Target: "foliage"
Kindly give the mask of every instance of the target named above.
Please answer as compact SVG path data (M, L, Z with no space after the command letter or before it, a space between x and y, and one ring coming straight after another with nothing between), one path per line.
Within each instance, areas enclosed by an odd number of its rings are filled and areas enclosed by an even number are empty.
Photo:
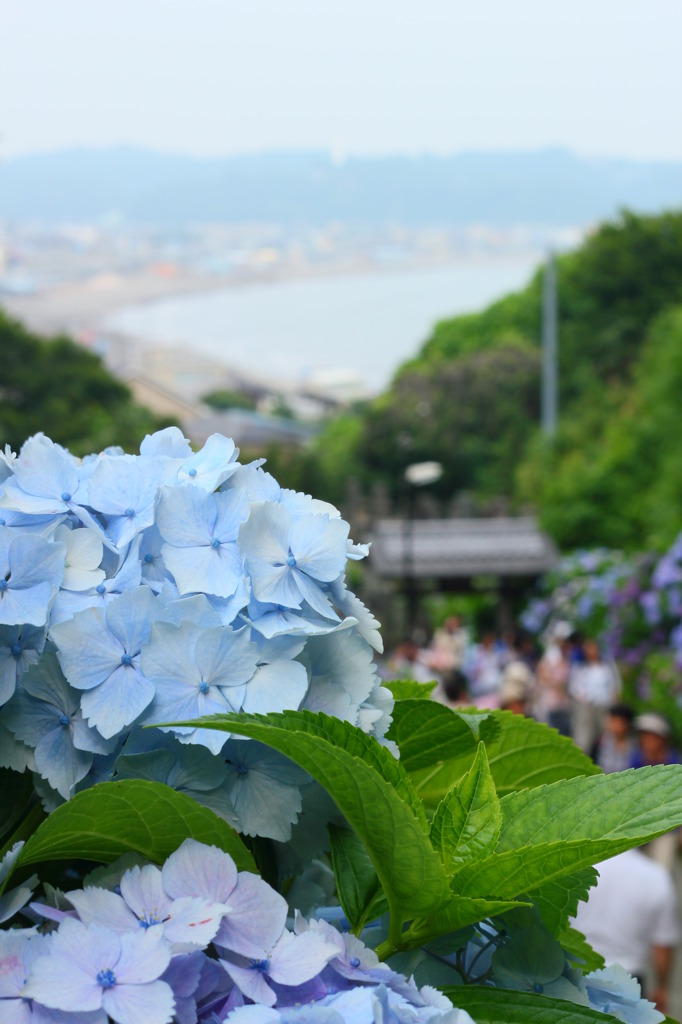
M267 460L273 474L279 478L287 479L289 485L299 490L323 496L327 500L340 506L349 501L349 481L361 487L371 485L371 476L363 460L364 420L360 412L341 414L324 423L321 431L305 449L301 450L273 445L267 450Z
M558 273L560 352L560 402L567 405L586 390L594 391L594 385L627 379L648 329L660 312L678 301L682 279L682 214L668 213L657 216L641 216L625 211L617 222L602 224L576 252L558 258ZM484 312L440 322L421 352L425 360L451 359L504 343L506 331L537 345L540 336L542 274L538 273L526 290L493 304Z
M346 503L351 479L362 492L381 481L397 499L403 495L403 471L409 463L436 459L443 467L443 476L432 492L445 502L465 491L481 502L497 495L538 509L543 525L564 549L600 544L633 551L644 542L660 549L674 539L682 513L682 478L677 396L682 382L682 314L677 307L682 291L682 213L642 216L624 212L615 222L603 224L574 252L557 258L559 306L559 431L549 446L539 432L539 370L543 271L539 270L526 288L499 300L481 312L440 321L417 356L401 366L389 390L355 414L328 423L311 451L287 455L287 468L298 487L339 503Z
M678 302L682 283L682 213L648 217L624 213L618 222L602 225L577 251L557 259L559 306L559 435L550 447L537 432L537 406L529 403L518 383L510 380L509 403L516 406L515 447L508 450L507 474L493 477L499 492L539 507L543 524L564 549L594 544L632 548L649 539L659 546L673 541L682 512L677 396L679 392L682 319L672 308ZM538 273L526 290L496 302L485 311L439 323L417 359L400 372L391 394L397 393L404 378L444 363L457 366L483 351L496 351L507 345L510 335L535 348L540 339L542 274ZM481 480L498 459L494 434L491 443L480 446L475 489L487 491ZM482 404L468 428L477 438L484 437L490 407ZM457 489L471 487L470 478L453 475ZM435 432L448 421L434 424Z
M518 344L505 344L490 350L472 353L455 361L434 361L400 374L391 390L367 412L363 440L364 458L373 475L393 482L394 489L399 486L406 466L415 462L435 460L442 464L444 473L435 490L447 497L458 490L473 490L490 495L510 492L513 485L513 468L517 454L526 443L539 412L539 357L531 348Z
M256 405L255 400L243 392L226 389L216 389L202 396L202 401L213 408L219 410L223 410L235 408L242 409L255 409Z
M607 967L569 923L596 877L592 864L682 825L681 765L604 776L571 742L546 726L506 712L449 708L429 700L429 687L406 681L382 688L372 665L372 648L381 648L377 621L345 586L346 563L367 553L348 539L348 526L327 503L284 489L257 465L240 466L232 442L216 435L195 455L175 428L144 438L138 457L107 452L80 461L40 434L2 461L0 549L0 728L2 764L0 895L0 1017L34 1024L233 1024L470 1023L514 1021L655 1024L663 1019L620 967Z
M673 307L660 314L651 325L631 370L632 382L630 388L611 388L599 397L592 395L576 406L572 420L564 420L553 450L539 443L519 474L522 495L539 503L544 525L566 547L584 545L586 539L598 538L607 546L632 548L644 542L658 549L674 540L682 515L681 436L678 427L678 398L682 384L682 307Z
M146 410L132 403L129 389L107 371L99 357L61 336L45 342L0 312L0 360L3 370L0 392L0 439L17 448L29 434L42 430L78 454L113 445L120 445L126 449L134 448L144 434L166 424Z

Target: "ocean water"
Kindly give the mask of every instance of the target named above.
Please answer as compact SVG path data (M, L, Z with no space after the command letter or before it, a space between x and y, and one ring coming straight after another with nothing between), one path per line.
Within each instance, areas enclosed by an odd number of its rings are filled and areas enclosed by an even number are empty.
M355 372L369 390L377 392L387 385L399 364L416 353L438 319L481 308L499 297L526 284L539 260L529 255L512 259L449 265L428 269L383 271L359 275L254 284L207 293L165 299L123 309L107 319L105 326L151 343L189 348L231 368L257 377L295 382L325 371Z

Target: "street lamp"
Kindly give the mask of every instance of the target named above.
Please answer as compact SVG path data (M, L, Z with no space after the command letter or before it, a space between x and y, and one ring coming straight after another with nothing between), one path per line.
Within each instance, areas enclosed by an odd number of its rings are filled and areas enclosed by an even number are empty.
M415 488L429 485L436 482L441 478L443 471L443 467L439 462L433 461L427 461L409 465L405 470L404 475L406 481Z
M427 461L408 465L404 472L407 496L407 515L404 522L403 543L403 570L407 608L407 633L411 632L416 621L418 606L418 592L415 579L414 534L416 495L417 489L437 482L442 477L443 467L439 462Z

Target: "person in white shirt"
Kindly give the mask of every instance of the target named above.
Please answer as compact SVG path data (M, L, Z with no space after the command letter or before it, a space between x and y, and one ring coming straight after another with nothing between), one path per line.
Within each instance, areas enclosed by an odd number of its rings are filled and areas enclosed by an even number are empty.
M586 753L590 753L597 739L604 730L607 709L617 701L621 691L621 682L615 663L609 660L603 660L598 643L590 638L583 642L585 661L572 667L568 678L567 691L572 701L571 718L571 729L574 742Z
M573 924L585 936L592 947L604 957L607 966L617 963L642 982L651 964L655 978L654 989L647 995L662 1013L667 1013L668 987L675 948L682 938L677 910L675 888L670 872L635 848L596 865L599 877L596 887L590 890L588 901L580 903Z

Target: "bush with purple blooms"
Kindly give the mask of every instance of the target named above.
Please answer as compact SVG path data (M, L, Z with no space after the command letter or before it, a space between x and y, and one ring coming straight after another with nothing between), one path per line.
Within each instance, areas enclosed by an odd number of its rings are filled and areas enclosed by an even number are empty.
M382 646L376 620L346 585L346 561L366 556L333 506L282 488L258 463L239 465L233 442L216 434L195 454L178 430L170 429L144 439L137 457L111 450L80 460L39 434L0 463L0 1024L387 1024L525 1021L560 1022L570 1000L577 1021L655 1024L663 1019L622 970L607 968L569 921L596 878L591 865L682 823L680 765L604 777L571 742L540 724L501 711L454 710L428 700L429 686L379 683L372 656Z
M625 557L622 553L601 549L577 552L563 559L558 568L542 579L538 596L532 600L522 615L522 625L535 634L549 633L558 622L566 622L581 634L597 639L619 666L624 680L627 698L639 708L658 710L671 720L678 736L682 739L682 539L682 534L661 557L646 553Z

